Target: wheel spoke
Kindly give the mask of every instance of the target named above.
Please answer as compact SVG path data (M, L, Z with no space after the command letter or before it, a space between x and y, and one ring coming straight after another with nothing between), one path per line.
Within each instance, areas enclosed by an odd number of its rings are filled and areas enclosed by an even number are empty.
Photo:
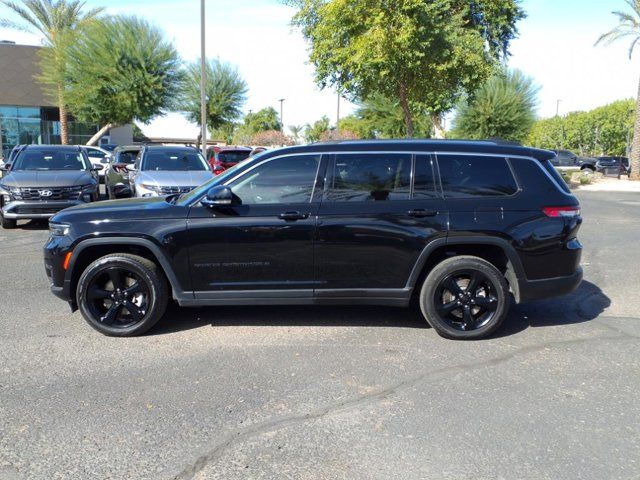
M134 285L130 286L124 290L125 295L129 296L134 295L138 293L143 293L145 290L144 286L141 282L137 281Z
M122 273L119 269L115 268L111 268L110 270L109 268L108 274L110 279L113 284L114 289L121 289L125 286L124 285L122 277Z
M107 325L112 325L115 323L120 306L115 304L112 304L108 311L106 313L101 319L101 322Z
M475 304L483 309L487 311L495 311L498 306L498 299L494 296L488 296L486 297L475 297Z
M476 290L478 289L479 284L481 280L481 276L479 272L475 271L471 274L471 277L465 291L466 292L471 294L474 295Z
M140 307L139 307L132 302L130 301L125 301L123 305L131 315L136 322L141 321L144 317L144 310Z
M475 320L472 313L471 309L469 306L465 306L463 311L464 311L463 315L464 329L468 331L474 329L475 327Z
M460 306L457 300L456 300L443 304L441 304L437 305L437 309L440 315L444 316L448 316L449 315L455 310L460 307Z
M447 288L450 292L456 296L463 294L462 290L455 279L452 277L445 282L445 288Z
M111 297L112 292L98 287L94 286L88 290L87 295L89 299L94 300L102 299L106 299Z

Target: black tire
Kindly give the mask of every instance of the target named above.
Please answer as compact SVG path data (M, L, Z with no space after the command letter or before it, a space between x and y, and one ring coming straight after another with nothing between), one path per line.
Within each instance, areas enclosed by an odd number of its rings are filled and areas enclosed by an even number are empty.
M507 315L510 303L508 284L500 271L490 263L480 258L471 256L458 256L442 261L427 275L421 290L419 301L422 312L426 320L442 337L459 340L474 340L489 336L499 328ZM466 291L470 286L474 292ZM475 285L469 285L473 281Z
M162 317L165 313L169 291L167 283L163 273L155 263L142 257L123 253L117 253L102 257L90 264L81 275L78 283L76 296L79 309L83 317L92 328L108 336L125 337L140 335L152 328Z
M590 166L586 166L581 168L581 173L586 174L588 175L593 174L596 172L596 169Z
M0 213L0 218L1 224L3 229L15 229L17 226L17 221L13 219L7 219L1 214Z

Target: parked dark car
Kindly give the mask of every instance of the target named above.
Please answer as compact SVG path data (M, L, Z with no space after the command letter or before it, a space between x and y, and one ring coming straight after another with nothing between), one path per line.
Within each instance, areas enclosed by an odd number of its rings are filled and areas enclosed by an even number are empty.
M142 146L136 145L130 146L121 146L116 148L112 154L105 175L105 189L109 199L126 198L132 195L129 178L130 173L128 169L128 165L133 165L138 155L142 149Z
M252 149L247 147L213 147L208 150L209 162L215 175L218 175L241 162L247 160L252 153Z
M272 150L236 166L189 193L161 198L140 198L72 208L58 214L50 222L51 235L44 249L45 265L53 293L78 309L93 328L110 336L141 335L163 316L169 297L183 306L308 304L368 304L407 307L415 298L427 320L441 336L457 339L476 339L492 334L505 319L512 298L518 303L570 293L582 282L581 245L576 236L582 222L579 203L551 164L552 152L492 142L439 141L355 141L311 145Z
M581 157L570 151L566 150L555 150L556 156L551 161L552 165L557 168L578 168L586 173L594 173L596 170L597 159L589 157Z
M619 178L623 175L630 176L630 165L628 157L616 156L601 156L603 157L598 157L596 166L598 171L606 175L611 175L616 176Z
M116 144L101 144L103 145L99 145L99 147L110 152L112 152L119 146Z
M98 171L103 167L92 165L82 148L53 145L30 145L22 149L8 167L7 173L0 181L0 220L4 229L15 228L18 219L45 219L65 208L98 200Z

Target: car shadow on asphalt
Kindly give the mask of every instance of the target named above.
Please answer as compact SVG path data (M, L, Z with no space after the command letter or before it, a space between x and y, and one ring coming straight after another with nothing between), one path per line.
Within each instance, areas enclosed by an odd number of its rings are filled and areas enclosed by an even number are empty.
M46 230L49 228L48 224L48 220L30 220L25 223L18 223L16 229L21 230L33 231L42 230Z
M416 305L412 305L409 309L373 306L234 306L195 308L180 308L175 304L171 304L162 320L151 330L150 335L161 335L210 326L266 326L289 327L298 326L331 327L391 327L420 329L429 328ZM510 312L504 324L491 338L498 338L514 335L529 328L566 325L587 322L596 318L612 303L600 288L585 280L578 289L570 295L523 305L512 305Z

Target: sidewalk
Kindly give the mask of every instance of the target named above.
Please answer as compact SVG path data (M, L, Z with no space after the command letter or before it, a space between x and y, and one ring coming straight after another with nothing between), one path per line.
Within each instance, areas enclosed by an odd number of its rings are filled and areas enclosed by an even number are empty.
M579 190L588 191L599 191L622 192L636 192L640 193L640 181L630 181L627 179L621 179L621 180L610 178L606 178L593 184L580 186L578 188Z

